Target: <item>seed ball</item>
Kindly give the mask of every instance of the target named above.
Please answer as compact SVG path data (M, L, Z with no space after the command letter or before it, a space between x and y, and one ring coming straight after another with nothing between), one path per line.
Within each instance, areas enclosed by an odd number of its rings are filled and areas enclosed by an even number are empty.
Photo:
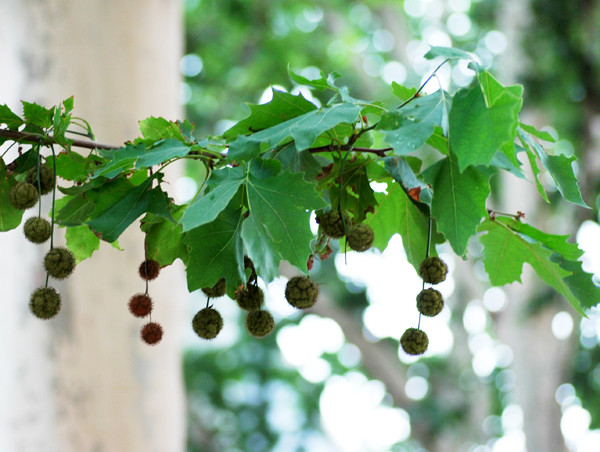
M368 224L360 223L355 225L348 231L347 238L347 242L351 249L360 252L366 251L368 249L372 246L374 239L374 233L372 229Z
M140 266L138 271L141 278L145 280L151 280L155 279L158 275L160 271L160 267L157 261L150 259L146 259L148 260L143 261Z
M315 282L308 276L296 276L291 278L286 285L285 292L285 297L289 304L299 309L306 309L312 307L317 300L319 292L319 288Z
M192 323L193 329L198 336L204 339L210 340L215 338L219 333L223 326L223 319L219 312L213 308L208 307L199 311L194 317Z
M262 310L258 310L249 312L246 318L245 324L248 331L252 336L259 337L263 337L271 333L274 328L275 323L272 315L268 311Z
M40 171L39 186L41 196L51 192L54 187L54 171L49 166L45 165L41 165L39 169ZM38 189L38 178L37 167L35 166L28 170L26 177L26 182L31 184Z
M433 317L440 313L444 305L444 301L441 293L433 288L428 288L423 290L418 294L416 298L417 302L417 308L420 313L426 316Z
M25 182L19 182L10 188L9 196L11 204L17 209L24 210L33 207L37 203L39 196L38 190L33 184Z
M43 287L37 289L32 293L29 304L29 308L34 315L40 319L49 319L57 315L60 310L61 304L61 298L59 293L52 287Z
M248 284L246 287L241 289L236 292L235 298L240 308L241 308L247 311L254 311L259 309L263 303L264 299L264 293L260 287L251 284Z
M201 289L204 294L208 297L213 298L217 298L225 295L226 289L226 282L225 278L220 278L214 286L210 287L206 287Z
M341 238L346 234L346 230L351 227L351 219L345 211L341 214L338 210L329 210L316 216L316 220L326 235L333 238ZM343 227L345 222L346 229Z
M25 236L30 242L38 244L45 242L50 236L52 232L52 228L50 223L48 220L38 217L31 217L25 222L24 227L24 232Z
M129 310L134 317L145 317L151 313L153 307L153 303L151 298L146 294L134 294L130 299L128 304Z
M433 284L437 284L445 280L448 270L448 268L445 262L437 256L425 258L420 264L418 273L423 280L427 283Z
M163 334L163 328L159 323L155 322L149 322L142 327L140 333L142 340L146 343L150 345L154 345L161 341Z
M403 334L400 340L401 347L407 354L412 355L419 355L423 354L427 350L429 341L426 333L421 330L413 328L408 328Z
M69 276L73 271L76 265L73 253L67 247L57 247L50 250L46 255L44 261L44 266L48 274L53 277L59 279L63 279Z

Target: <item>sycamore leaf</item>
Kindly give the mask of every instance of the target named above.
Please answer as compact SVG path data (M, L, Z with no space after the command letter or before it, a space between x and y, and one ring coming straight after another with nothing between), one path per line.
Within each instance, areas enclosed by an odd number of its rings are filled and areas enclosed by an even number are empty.
M568 277L580 278L581 276L574 273L571 265L559 265L553 257L555 253L549 248L527 236L522 235L511 229L506 222L487 220L478 227L479 232L486 232L479 239L483 246L483 263L492 284L497 286L511 283L517 281L521 281L522 268L524 263L529 263L541 279L547 284L554 288L569 301L578 312L585 316L585 313L580 302L571 290L570 286L564 279ZM590 300L585 300L585 306L590 306ZM599 300L595 299L593 305Z
M186 140L182 133L179 124L165 119L161 117L154 117L152 116L141 121L140 122L140 130L144 139L153 142L164 139L169 139L169 138L177 140L184 143Z
M83 181L87 179L87 170L89 163L87 158L76 152L68 152L60 152L56 157L56 175L64 179L74 181ZM48 161L52 162L54 157L48 157Z
M188 261L189 257L188 249L183 243L183 232L180 224L168 220L163 217L148 212L141 221L141 230L146 234L145 239L146 258L156 260L162 267L172 264L176 258L180 258L184 263ZM170 212L174 220L179 220L185 209L185 206L174 206Z
M514 141L518 122L518 116L522 103L522 88L518 86L505 88L501 85L485 71L479 77L481 85L475 82L469 87L461 89L455 94L449 116L450 128L449 136L451 149L458 159L458 165L461 172L471 165L489 165L495 154L505 143Z
M189 154L191 147L176 139L169 138L158 142L138 158L135 165L136 168L148 168L155 165L159 165L172 159L183 157Z
M339 92L339 88L335 84L335 80L340 77L340 74L334 72L326 76L322 70L320 72L320 78L313 79L309 79L294 72L288 67L288 72L292 80L301 85L309 86L321 91L330 90L335 92Z
M77 226L83 224L90 216L95 209L95 203L80 195L78 195L70 199L62 206L57 205L57 211L56 222L64 226ZM64 201L65 197L61 200Z
M556 141L554 137L550 133L543 131L539 130L533 126L522 123L519 123L520 128L526 132L540 139L548 142L555 143Z
M414 201L420 202L431 206L433 194L431 187L424 182L417 178L414 171L405 158L399 157L387 157L383 159L385 166L385 170L398 182L402 185L406 192L408 192Z
M223 135L226 139L232 139L239 135L243 135L256 132L273 126L280 123L301 115L317 108L316 106L304 98L302 94L294 95L272 89L273 97L271 101L265 104L248 104L250 111L250 115L226 131Z
M433 195L432 208L432 215L436 219L438 229L448 240L456 254L463 255L466 250L469 238L475 234L477 226L483 217L487 215L486 201L490 193L490 178L493 170L485 167L470 167L461 173L457 163L451 157L447 157L428 168L423 174L425 180L435 188Z
M245 283L244 262L244 249L241 234L243 218L239 195L231 201L227 208L220 212L214 221L198 227L186 233L182 241L189 248L189 258L186 271L188 288L190 292L206 287L212 287L220 278L226 277L227 293L230 298L234 298L235 290Z
M0 231L6 231L14 229L20 225L24 211L14 207L10 201L9 193L12 186L16 184L16 180L12 176L8 176L4 161L0 158Z
M23 123L22 119L19 116L12 112L8 106L3 103L0 107L0 124L4 124L10 129L15 130L19 128Z
M287 144L276 153L275 158L282 163L282 168L293 173L304 173L305 180L310 181L314 181L319 173L320 174L323 166L328 164L330 161L320 157L316 157L311 153L307 151L298 152L293 142Z
M416 88L408 88L393 81L391 87L392 85L392 93L403 102L411 98L417 92Z
M548 197L544 187L540 180L540 174L541 172L537 162L536 155L529 147L525 148L528 160L533 174L537 190L540 195L545 202L550 203L550 201Z
M424 56L427 59L433 59L439 57L455 59L455 58L466 59L473 59L472 55L465 51L459 49L447 47L437 46L431 46L430 49Z
M74 226L66 228L65 236L67 248L73 252L77 263L79 263L92 256L93 252L99 249L100 244L100 240L93 231L91 231L87 225L82 225L78 226Z
M24 113L24 117L28 125L38 126L41 129L47 129L52 127L53 123L54 107L48 109L42 106L35 103L30 103L22 100L23 109Z
M242 226L242 236L246 245L249 257L254 261L257 270L268 282L278 275L279 262L284 259L302 270L306 269L306 263L311 251L310 243L314 237L309 225L310 211L327 206L313 185L303 180L302 175L283 172L274 177L264 179L257 175L257 168L251 164L246 187L249 216Z

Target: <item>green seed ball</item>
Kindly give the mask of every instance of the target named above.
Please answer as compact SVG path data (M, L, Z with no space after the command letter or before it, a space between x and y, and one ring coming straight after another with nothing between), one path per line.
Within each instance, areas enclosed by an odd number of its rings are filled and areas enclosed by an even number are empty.
M225 278L220 278L214 286L210 287L206 287L201 289L204 294L208 297L213 298L217 298L225 295L226 291L226 282Z
M140 336L144 342L150 345L154 345L161 341L163 334L163 328L159 323L155 322L149 322L142 327L140 331Z
M44 195L51 192L54 187L54 173L53 169L46 165L41 165L39 169L40 174L39 183L40 193ZM38 188L38 174L37 167L35 166L28 170L26 177L26 182L31 184Z
M204 339L210 340L215 338L219 333L223 326L223 319L219 312L213 308L208 307L199 311L194 317L192 323L193 329L198 336Z
M36 289L32 294L29 303L29 307L32 313L37 317L41 319L49 319L57 315L60 310L61 304L61 298L59 293L52 287L44 287Z
M58 279L63 279L69 276L73 271L76 265L73 253L67 247L57 247L50 250L46 255L44 261L44 266L49 275Z
M423 280L427 283L433 284L437 284L445 280L448 272L448 268L445 262L437 256L425 258L420 264L418 273Z
M338 210L328 210L316 216L316 220L326 235L333 238L341 238L346 234L346 230L350 228L351 224L350 216L344 211L341 215ZM344 229L344 222L346 227Z
M315 282L308 276L296 276L291 278L286 285L285 292L285 297L289 304L299 309L306 309L312 307L317 300L319 292L319 288Z
M51 236L52 230L51 224L48 220L38 217L31 217L25 222L24 227L24 232L25 236L30 242L38 244L45 242Z
M373 243L374 239L374 233L372 229L368 224L360 223L355 225L348 231L347 238L347 242L351 249L361 252L365 251L371 247Z
M438 291L432 288L428 288L423 290L418 294L416 298L417 302L417 308L420 313L426 316L433 317L440 313L444 306L444 302L442 294Z
M9 196L11 204L17 209L24 210L35 206L39 198L39 194L37 188L32 184L25 182L19 182L10 188Z
M249 312L246 318L245 324L248 331L252 336L259 337L263 337L271 333L274 328L275 323L272 315L268 311L262 310L258 310Z
M407 354L412 355L419 355L423 354L427 350L429 341L426 333L421 330L413 328L408 328L403 334L400 340L401 347Z
M264 293L261 288L252 284L248 284L246 287L241 289L236 292L235 298L240 308L241 308L247 311L254 311L260 309L260 308L264 301Z

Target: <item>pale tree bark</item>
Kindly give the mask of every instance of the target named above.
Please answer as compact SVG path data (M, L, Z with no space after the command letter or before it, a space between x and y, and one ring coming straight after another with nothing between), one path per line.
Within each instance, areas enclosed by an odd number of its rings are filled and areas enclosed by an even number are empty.
M23 239L20 230L2 234L1 278L3 289L0 326L0 450L29 452L79 451L183 451L185 443L184 400L180 365L181 333L184 318L185 282L181 266L163 270L158 279L150 283L150 293L156 304L151 320L160 322L166 331L161 343L151 348L141 342L138 331L146 320L132 318L127 309L127 300L135 293L144 291L144 281L137 276L137 269L144 257L142 236L137 223L119 240L123 253L102 242L100 251L77 267L73 276L62 283L50 282L61 291L63 306L57 318L43 322L30 315L27 304L32 289L45 283L41 262L47 246L35 246ZM0 102L19 110L18 99L53 105L74 94L76 114L90 121L99 141L118 144L138 136L137 121L151 115L177 119L182 116L179 98L179 61L182 49L180 0L108 0L64 1L6 0L0 4ZM59 243L64 232L54 233Z

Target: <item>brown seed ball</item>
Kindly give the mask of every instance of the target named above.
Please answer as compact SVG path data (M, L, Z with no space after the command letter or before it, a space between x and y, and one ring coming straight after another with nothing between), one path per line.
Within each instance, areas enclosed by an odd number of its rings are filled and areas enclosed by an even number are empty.
M249 312L246 318L245 324L248 331L252 336L259 337L263 337L271 333L274 328L275 323L272 315L268 311L262 310L258 310Z
M417 302L417 308L420 313L426 316L433 317L440 313L444 306L444 302L442 294L438 291L432 288L428 288L423 290L418 294L416 298Z
M207 307L199 311L194 317L192 321L192 326L195 333L200 337L207 340L214 339L220 332L223 326L223 321L222 317L218 311L211 307Z
M163 328L159 323L155 322L149 322L142 327L140 333L142 340L146 343L150 345L154 345L161 341L163 334Z
M39 182L40 194L44 195L51 192L54 187L54 173L53 169L46 165L41 165L39 169L40 175ZM31 184L38 188L38 174L37 167L35 166L28 170L26 177L26 182Z
M285 292L285 297L289 304L299 309L306 309L312 307L317 300L319 292L319 288L315 282L308 276L296 276L291 278L286 285Z
M52 230L51 223L47 220L42 218L36 217L31 217L25 222L24 227L24 235L30 242L38 244L45 242L51 236Z
M44 287L36 289L32 294L29 303L29 307L32 313L37 317L41 319L49 319L57 315L60 310L61 304L61 298L59 293L52 287Z
M130 299L128 304L129 310L134 317L145 317L151 313L153 307L153 303L151 298L146 294L134 294Z
M145 280L151 280L155 279L158 275L160 271L160 267L157 261L151 259L147 259L141 263L138 271L141 278Z
M429 341L426 333L421 330L413 328L408 328L403 334L400 340L401 347L407 354L412 355L419 355L423 354L427 350Z
M347 242L350 248L356 251L361 252L365 251L371 247L373 243L374 239L374 233L372 229L368 224L360 223L355 225L348 231L347 236Z
M239 290L236 293L235 299L240 307L241 308L247 311L252 311L260 309L261 305L263 304L264 298L264 293L261 288L252 284L248 284L246 287Z
M225 295L226 291L226 282L225 278L220 278L214 286L210 287L206 287L201 289L204 294L208 297L213 298L217 298Z
M325 234L333 238L339 238L343 237L351 226L351 219L345 211L341 214L338 210L328 210L316 216L316 221L320 226ZM343 227L345 222L345 228Z
M35 206L39 198L39 194L37 188L32 184L25 182L19 182L10 188L9 196L11 204L17 209L24 210Z
M425 258L420 264L418 273L423 280L427 283L433 284L437 284L445 280L448 270L448 268L445 262L437 256Z
M44 267L49 275L57 279L63 279L71 275L76 265L75 258L72 252L67 247L57 247L49 250L44 259Z

